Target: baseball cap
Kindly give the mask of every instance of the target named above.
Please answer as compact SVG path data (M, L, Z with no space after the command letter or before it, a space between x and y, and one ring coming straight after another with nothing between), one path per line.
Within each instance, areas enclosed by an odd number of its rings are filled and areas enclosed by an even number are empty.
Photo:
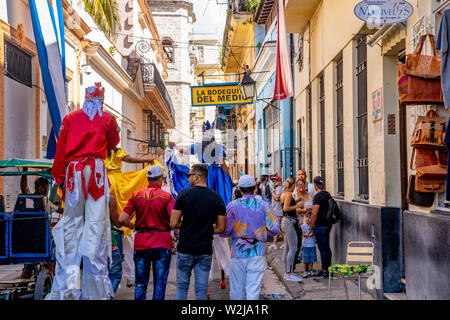
M244 175L240 177L238 184L238 186L243 188L252 187L256 185L256 182L254 177L250 175Z
M159 177L165 174L162 168L158 165L153 165L151 166L150 166L147 172L147 177L150 178L154 178Z
M323 178L320 176L316 176L313 181L314 183L315 184L316 184L318 188L323 189L325 188L325 183L324 178Z
M271 180L277 180L281 182L283 180L278 176L273 176L272 175Z

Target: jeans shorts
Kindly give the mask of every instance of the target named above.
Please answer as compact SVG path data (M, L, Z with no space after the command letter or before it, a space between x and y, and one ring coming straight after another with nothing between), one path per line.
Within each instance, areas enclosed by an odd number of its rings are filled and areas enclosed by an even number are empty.
M310 263L317 262L316 249L316 247L302 247L303 256L302 257L302 262L305 263Z

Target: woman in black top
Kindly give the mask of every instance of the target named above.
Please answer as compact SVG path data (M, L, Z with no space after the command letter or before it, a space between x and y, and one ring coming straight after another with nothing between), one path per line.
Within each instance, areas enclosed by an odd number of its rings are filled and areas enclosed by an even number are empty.
M284 279L292 281L302 281L302 278L294 273L295 256L298 246L299 247L297 233L294 227L298 224L298 220L296 210L303 206L303 202L296 203L295 199L293 199L292 193L295 188L295 180L292 178L288 178L283 185L283 192L280 199L283 207L283 216L281 224L281 229L285 235L284 240L285 247L284 249L283 258L285 265L285 272Z

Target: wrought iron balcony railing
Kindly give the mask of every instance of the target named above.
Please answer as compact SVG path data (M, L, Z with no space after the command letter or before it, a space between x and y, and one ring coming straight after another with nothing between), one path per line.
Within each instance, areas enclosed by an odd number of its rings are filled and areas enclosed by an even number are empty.
M141 63L141 67L144 86L155 86L158 90L166 105L169 109L173 119L175 120L175 114L174 107L167 89L156 66L152 63Z

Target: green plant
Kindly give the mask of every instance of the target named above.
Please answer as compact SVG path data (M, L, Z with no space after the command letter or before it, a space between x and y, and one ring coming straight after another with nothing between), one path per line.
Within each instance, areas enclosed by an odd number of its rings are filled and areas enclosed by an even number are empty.
M234 29L232 26L228 25L227 28L227 30L231 32L235 30Z
M227 11L226 11L228 16L231 16L232 12L232 10L231 9L227 9Z
M118 22L118 8L116 0L83 0L84 5L87 12L91 15L95 22L99 27L108 37L113 38L118 27L119 27Z
M114 56L115 52L116 52L116 48L114 46L110 46L112 47L109 47L109 51L112 56Z
M260 1L261 0L246 0L246 1L245 5L247 9L250 13L254 13L259 5Z

